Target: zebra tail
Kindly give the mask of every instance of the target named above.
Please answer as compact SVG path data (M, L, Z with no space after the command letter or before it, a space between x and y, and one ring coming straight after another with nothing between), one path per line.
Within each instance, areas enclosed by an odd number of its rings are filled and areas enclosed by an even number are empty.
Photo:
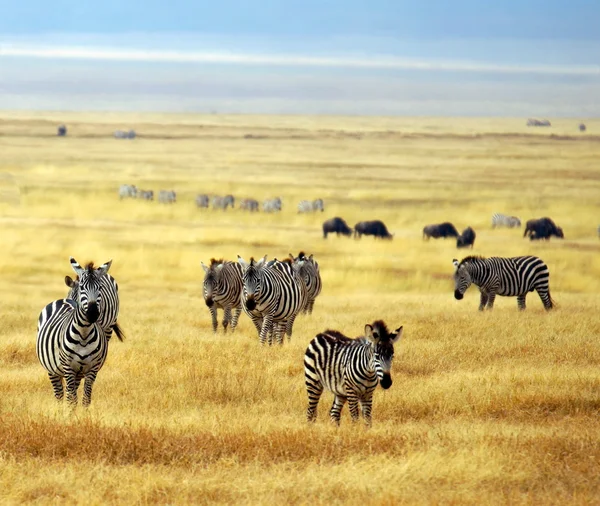
M118 323L117 321L113 326L112 328L116 335L118 339L122 342L124 341L125 335L123 331L123 330Z

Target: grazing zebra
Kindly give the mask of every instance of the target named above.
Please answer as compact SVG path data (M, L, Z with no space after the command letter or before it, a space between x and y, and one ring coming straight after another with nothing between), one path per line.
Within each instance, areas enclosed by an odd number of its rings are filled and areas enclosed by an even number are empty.
M281 198L277 197L273 199L266 199L263 203L263 211L266 212L272 212L281 211L282 207L282 203Z
M324 203L323 199L320 198L313 200L312 205L313 211L319 211L323 212L324 210Z
M274 260L266 264L266 256L256 262L253 257L248 264L238 254L238 262L243 268L243 280L242 299L243 309L253 322L259 333L260 343L263 345L271 332L279 344L283 344L283 330L291 338L294 321L297 315L305 306L307 301L307 295L306 286L292 267L291 262ZM272 344L271 336L268 344Z
M223 198L224 202L224 209L226 209L230 206L232 209L234 208L235 200L234 196L230 194L228 194Z
M240 201L240 209L251 211L249 212L259 211L259 202L254 199L248 198Z
M363 337L352 339L335 330L328 330L319 334L309 343L304 356L305 383L308 396L307 421L311 422L316 419L318 403L325 388L335 395L330 414L331 420L339 425L342 408L347 400L353 423L359 420L359 402L367 426L371 426L372 395L379 382L384 390L392 386L391 369L394 353L394 344L400 340L403 330L402 326L390 334L384 321L378 320L371 325L366 324Z
M521 221L518 217L512 216L508 216L500 213L496 213L492 215L492 228L501 227L506 227L510 228L521 227Z
M455 298L460 301L471 284L478 286L481 293L479 310L483 311L485 307L492 309L496 295L507 296L516 296L519 309L523 311L526 307L526 297L528 292L536 291L540 297L546 310L552 309L554 304L549 292L549 271L547 266L540 258L533 256L525 256L508 258L494 257L487 258L476 256L470 256L463 259L460 263L455 259L453 260L456 270L454 275L455 285Z
M204 194L200 194L196 196L195 202L197 207L200 208L209 208L210 200L208 195Z
M299 202L297 208L299 213L306 213L316 211L324 211L324 204L322 199L317 199L311 202L307 200L303 200Z
M77 391L81 380L85 378L84 386L83 405L87 406L91 403L92 388L98 372L104 364L108 349L108 340L104 330L98 321L100 314L99 306L102 302L102 279L106 274L112 262L107 262L95 270L91 264L84 269L77 264L79 278L77 300L59 299L47 305L41 312L38 321L36 352L42 366L47 370L56 398L61 401L64 394L63 377L66 381L67 401L73 406L77 404ZM74 270L76 262L71 259Z
M294 268L307 287L307 303L302 312L305 313L312 314L315 300L320 293L322 288L322 282L319 270L319 265L313 258L312 254L308 257L305 256L304 252L300 252L297 258L290 253L290 257Z
M136 195L138 199L140 199L144 200L153 201L154 197L154 193L153 190L146 190L138 189Z
M99 312L98 323L103 329L107 337L108 342L111 338L114 331L120 341L123 341L124 334L117 321L118 317L120 304L119 300L118 285L116 281L110 274L106 273L101 279L101 284L100 288L101 294L101 298L99 304ZM66 298L75 301L79 301L79 275L84 269L71 257L71 263L77 275L75 280L69 276L65 276L65 283L69 290ZM86 268L94 267L91 262ZM111 262L107 263L110 267Z
M242 266L238 263L227 261L211 259L209 268L201 262L202 267L205 273L203 288L204 300L211 313L213 330L216 334L218 328L217 311L219 308L224 310L224 318L222 324L226 333L228 324L231 323L231 330L235 331L242 308L241 293L242 295Z
M158 194L158 200L160 203L164 203L168 204L177 202L176 201L176 192L172 190L160 190Z
M125 184L124 184L119 187L119 197L122 201L123 198L136 198L137 193L137 189L135 185Z

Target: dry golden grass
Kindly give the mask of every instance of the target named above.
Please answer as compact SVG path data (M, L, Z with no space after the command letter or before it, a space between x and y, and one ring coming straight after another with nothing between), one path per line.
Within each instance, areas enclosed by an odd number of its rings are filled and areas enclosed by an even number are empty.
M598 121L587 121L588 132L580 135L573 120L555 121L551 130L526 128L523 120L222 116L6 113L0 118L0 203L2 323L0 338L0 503L285 504L598 504L600 500L600 243L598 236L600 183ZM34 352L36 319L44 304L67 294L62 279L69 271L69 255L81 261L114 261L111 272L120 283L125 343L112 342L108 362L97 377L91 409L72 412L54 401L49 381ZM261 348L252 325L244 315L235 335L213 334L201 293L202 262L214 257L286 256L301 249L314 254L320 263L325 287L312 316L298 318L293 338L282 347ZM406 331L396 353L392 389L375 393L372 429L350 423L346 407L339 429L326 420L332 396L323 395L316 424L306 426L302 358L309 339L328 326L358 336L364 324L379 318ZM478 313L478 293L473 287L462 302L453 300L452 261L472 252L456 250L454 240L422 242L421 229L426 224L448 220L477 230L474 254L507 256L536 253L549 264L556 311L546 314L536 293L529 295L527 312L518 313L515 299L498 298L494 312ZM201 211L194 207L197 192L263 198L281 195L285 209L278 215ZM524 219L549 215L565 230L566 240L533 243L521 237L522 230L490 230L492 212L514 213ZM383 219L395 236L393 241L322 239L321 222L340 215L352 225L362 219ZM133 183L145 189L177 189L177 205L117 200L120 183ZM297 201L324 197L327 212L317 215L296 215ZM112 130L135 127L140 135L135 141L111 139ZM69 137L54 137L56 124L65 121L69 127Z

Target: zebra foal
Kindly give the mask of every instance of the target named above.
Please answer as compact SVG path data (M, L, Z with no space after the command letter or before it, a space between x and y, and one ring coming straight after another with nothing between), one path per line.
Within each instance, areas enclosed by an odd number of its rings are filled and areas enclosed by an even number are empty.
M336 330L328 330L319 334L309 343L304 357L305 382L308 398L307 419L310 423L316 419L318 403L325 388L334 394L334 400L330 412L330 419L339 425L343 406L348 401L350 413L353 423L359 420L359 403L367 426L371 426L372 399L374 391L378 383L386 390L392 385L391 370L394 353L394 345L400 340L403 330L402 326L390 333L382 319L370 324L365 325L364 336L352 340Z
M225 333L230 322L232 332L235 330L242 310L242 302L241 298L242 290L242 266L234 262L219 260L212 258L208 267L201 262L202 267L205 273L203 284L203 293L206 306L210 309L213 330L216 334L218 328L217 309L223 309L224 312L223 325Z
M526 307L526 297L529 292L537 291L546 310L552 309L554 305L549 288L549 270L547 266L540 258L533 256L526 256L506 258L498 257L485 258L478 256L470 256L465 258L460 262L454 258L453 263L456 269L454 274L455 288L454 297L460 301L471 284L478 286L481 294L479 310L483 311L486 307L492 310L496 295L507 296L516 296L519 309L523 311Z
M77 300L61 299L51 302L42 310L38 319L36 351L40 362L47 372L57 400L62 400L64 395L64 381L66 381L67 401L74 407L77 403L77 391L82 380L85 380L82 404L87 407L91 402L92 390L97 374L104 364L107 356L108 340L106 333L98 322L102 300L101 282L111 266L112 260L95 269L91 263L84 269L71 257L71 264L79 277L77 289Z

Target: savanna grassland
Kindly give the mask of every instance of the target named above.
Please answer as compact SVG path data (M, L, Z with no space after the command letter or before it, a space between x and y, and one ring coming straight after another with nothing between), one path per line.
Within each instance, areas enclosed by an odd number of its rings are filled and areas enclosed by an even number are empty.
M600 218L600 121L587 121L588 133L578 133L576 120L556 120L551 129L527 128L523 119L445 119L18 113L0 115L0 307L0 503L283 504L600 504L600 241L596 231ZM69 255L81 262L114 260L110 273L119 281L125 342L111 341L109 357L96 382L91 408L71 410L55 402L47 375L35 356L36 320L43 305L67 294L63 276L70 275ZM325 285L311 317L298 317L292 339L281 347L260 347L255 330L244 314L235 334L213 334L201 290L204 264L212 257L283 257L301 250L316 255ZM327 421L332 395L323 395L316 424L307 426L302 359L307 343L318 332L331 327L357 337L367 322L382 318L393 328L404 325L404 339L397 345L391 390L375 392L372 429L351 424L346 407L338 429ZM455 247L455 240L421 240L423 225L449 220L460 230L470 225L478 232L473 254L491 256L539 255L549 265L555 310L546 314L536 293L529 294L527 311L518 313L516 299L498 297L494 312L478 313L479 292L473 286L460 303L453 298L452 260L472 253ZM197 193L283 199L283 212L271 215L197 209L193 201ZM522 238L522 230L490 229L494 211L528 218L551 216L564 230L566 239L534 242ZM382 219L394 235L392 242L321 235L321 223L332 216L342 216L351 226L359 220ZM117 198L121 182L147 189L175 189L179 200L173 206ZM326 211L313 216L296 214L298 200L323 197ZM114 140L111 132L132 127L139 133L135 140ZM66 122L69 136L56 138L56 124Z

